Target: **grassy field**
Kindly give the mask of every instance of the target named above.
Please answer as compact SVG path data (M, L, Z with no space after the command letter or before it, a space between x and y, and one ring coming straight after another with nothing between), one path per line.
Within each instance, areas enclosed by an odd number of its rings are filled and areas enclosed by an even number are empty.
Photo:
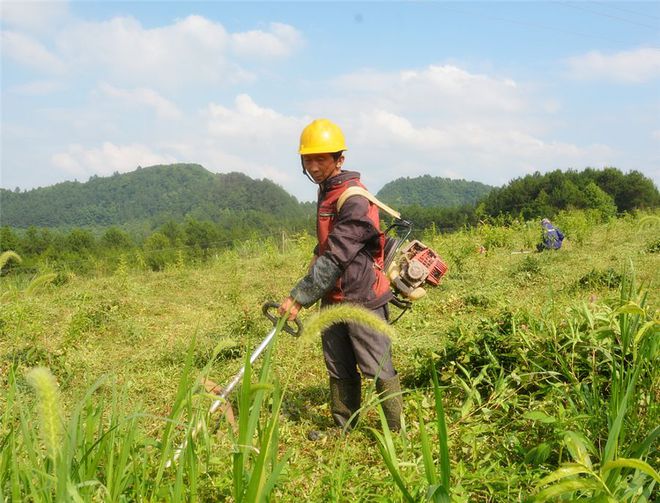
M232 400L239 419L235 429L221 416L204 419L213 398L194 385L203 376L225 384L245 362L245 358L273 327L260 313L266 300L281 300L305 270L315 240L308 236L262 242L253 240L200 264L181 259L161 272L146 272L128 255L113 272L84 275L69 274L1 277L0 283L0 501L350 501L449 501L435 486L443 485L453 501L553 501L559 497L597 501L653 501L657 491L660 380L658 342L659 216L631 216L596 225L584 213L565 213L556 221L568 237L562 251L527 254L539 238L538 224L487 225L446 236L428 232L422 238L449 263L449 275L395 325L393 357L404 386L405 430L382 446L376 433L382 429L371 381L364 384L365 407L358 428L345 437L333 428L328 407L327 380L318 335L311 330L298 340L280 332L270 354L254 365L252 385L237 390ZM202 425L176 464L166 467L174 450L196 425ZM315 308L303 313L302 322L314 325ZM440 469L445 444L451 471ZM446 418L446 439L436 420Z

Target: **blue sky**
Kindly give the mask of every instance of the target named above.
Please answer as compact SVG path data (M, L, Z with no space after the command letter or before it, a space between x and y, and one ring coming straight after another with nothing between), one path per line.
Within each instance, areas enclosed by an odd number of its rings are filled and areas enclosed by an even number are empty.
M27 189L75 179L81 181L159 163L196 162L215 172L241 171L254 178L270 178L301 200L314 200L315 188L300 172L296 150L300 130L315 117L327 117L341 125L347 139L346 168L360 171L367 186L374 192L394 178L427 174L499 184L535 171L614 166L624 171L639 170L660 185L660 2L82 2L4 2L0 3L2 70L1 187Z

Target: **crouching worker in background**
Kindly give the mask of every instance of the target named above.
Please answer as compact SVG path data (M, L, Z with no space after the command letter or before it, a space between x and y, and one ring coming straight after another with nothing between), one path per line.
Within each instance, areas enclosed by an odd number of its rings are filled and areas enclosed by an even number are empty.
M542 231L542 241L537 246L537 251L552 250L556 250L561 248L564 237L564 234L557 228L553 226L549 219L545 218L541 221Z
M289 311L289 320L295 319L301 307L309 307L321 299L321 308L340 303L356 304L368 309L384 320L388 320L388 303L393 295L383 269L385 236L380 229L378 207L362 196L349 197L337 212L337 200L348 187L362 186L359 173L342 169L346 147L343 133L339 127L327 119L317 119L302 130L299 149L303 173L318 186L317 221L317 243L308 274L297 283L287 298L281 303L280 316ZM400 382L391 357L391 342L388 336L360 325L349 322L334 324L322 334L323 355L329 376L331 413L336 425L348 429L354 426L361 403L361 376L375 380L377 392L387 398L382 405L390 430L400 430L402 405Z

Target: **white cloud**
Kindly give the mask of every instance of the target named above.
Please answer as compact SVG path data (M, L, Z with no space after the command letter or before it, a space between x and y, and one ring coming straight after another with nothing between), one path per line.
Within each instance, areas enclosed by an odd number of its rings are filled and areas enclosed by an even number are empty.
M171 24L147 29L134 17L115 17L105 21L87 21L72 19L52 37L53 49L49 49L35 38L18 28L14 31L5 30L2 34L3 52L21 64L48 74L61 73L67 68L73 75L95 72L99 78L125 85L174 88L192 84L233 84L252 81L257 77L242 65L242 59L258 57L265 61L288 57L304 43L301 33L292 26L280 23L271 23L266 30L252 30L244 32L229 33L222 24L198 15L190 15Z
M259 106L248 94L239 94L235 100L232 108L213 103L209 104L204 112L209 144L204 150L208 157L241 159L241 162L223 163L223 170L228 170L228 166L243 166L244 172L253 177L261 178L266 177L291 189L297 180L291 178L291 173L297 173L296 169L290 171L289 166L298 162L296 150L298 137L306 119L283 115L270 108Z
M354 138L354 152L349 154L349 161L355 152L359 164L367 166L383 166L386 180L404 176L414 176L427 173L444 176L447 172L454 178L459 177L493 183L501 183L518 174L545 168L595 165L608 162L614 153L612 149L603 145L582 146L534 136L523 129L490 127L486 124L453 122L440 127L417 125L411 119L380 110L363 112L358 123L350 129L347 136Z
M3 31L0 35L0 43L3 55L6 55L24 66L48 73L60 74L64 72L66 65L58 56L47 49L43 44L29 36L15 31Z
M302 46L303 40L301 33L292 26L280 23L270 23L270 32L258 30L254 30L242 33L236 33L231 36L231 41L234 52L239 55L244 56L255 56L265 58L289 56L292 52Z
M226 64L224 56L227 35L222 25L216 25L198 16L191 16L172 25L160 28L146 29L133 17L118 17L102 22L80 22L58 36L57 43L60 52L66 60L70 61L81 70L92 69L105 77L131 84L153 82L161 84L183 84L193 81L217 80Z
M336 80L336 86L350 94L355 94L377 106L384 106L390 109L431 115L435 117L458 113L464 116L476 112L490 111L515 112L520 111L524 105L523 89L512 79L494 77L481 74L474 74L453 65L430 65L422 69L413 69L387 73L367 70L342 76Z
M206 111L208 120L208 132L214 136L231 138L233 142L237 138L249 143L254 140L260 143L281 135L283 130L290 131L298 127L301 122L297 119L284 116L269 108L259 107L248 94L240 94L235 98L234 109L211 103Z
M643 83L660 78L660 48L639 48L610 54L604 54L599 51L593 51L586 54L569 58L567 62L571 75L575 78L583 80L592 80L603 79L620 82L631 83Z
M59 81L47 80L38 80L14 86L9 88L9 92L16 94L28 96L44 96L62 90L64 87L63 83Z
M337 86L352 99L345 108L337 107L339 113L353 129L350 143L375 149L396 150L391 155L414 158L422 154L441 159L450 157L449 152L464 151L464 157L492 157L503 152L510 158L514 149L538 149L541 141L534 137L534 132L543 128L543 118L549 114L546 104L537 105L525 87L511 79L473 73L453 65L432 65L421 69L410 69L389 73L363 72L346 75L337 79ZM445 169L456 169L453 165Z
M427 174L465 178L493 184L500 184L529 172L561 168L595 166L614 162L618 154L612 147L598 143L579 144L563 141L554 136L563 131L556 129L560 123L555 115L563 108L554 99L534 93L532 88L508 78L484 74L475 74L453 65L431 65L425 68L388 72L363 71L342 76L335 81L343 99L305 104L307 110L333 111L330 117L344 128L349 149L346 166L358 168L373 191L394 178Z
M0 20L5 24L24 30L35 32L43 32L52 30L55 24L66 17L68 13L68 2L55 0L44 1L16 0L3 0L0 7Z
M107 96L120 99L131 105L145 106L154 110L158 117L166 119L175 119L181 117L181 112L174 103L168 100L152 89L146 88L124 89L118 88L107 83L100 83L99 90Z
M292 138L297 139L300 131L304 124L302 119L283 115L272 109L258 106L248 94L240 94L235 99L233 108L211 103L205 112L207 124L207 132L216 141L223 145L229 151L249 153L249 157L266 161L271 156L281 155L283 145L292 144Z
M497 185L526 173L560 168L610 165L618 153L610 147L598 143L582 145L558 140L547 129L548 119L559 106L548 109L546 99L536 99L522 86L509 79L473 74L456 67L430 67L426 69L387 73L365 72L343 76L336 80L342 97L304 104L310 116L288 116L257 103L247 93L237 96L232 106L212 102L205 111L208 145L197 149L197 154L218 160L223 170L234 169L226 166L237 166L252 177L270 177L302 199L312 199L314 190L301 174L295 149L300 130L314 117L326 115L340 125L346 135L349 149L346 168L359 170L372 190L397 177L426 174L478 180ZM406 81L415 89L406 89Z
M152 151L146 146L138 144L124 145L116 145L110 142L105 142L98 148L86 148L78 144L69 145L66 152L62 152L52 155L51 162L55 167L73 175L82 176L95 174L108 175L116 171L125 172L134 170L138 165L145 166L176 162L176 158L170 155L159 154Z
M561 119L562 104L523 83L505 77L469 71L456 65L431 65L394 72L363 71L338 77L319 101L296 104L303 111L292 114L242 92L230 103L218 97L196 113L165 98L171 95L147 84L127 85L104 78L89 102L75 109L68 108L51 110L46 130L58 132L61 137L76 138L80 144L48 148L52 165L75 176L110 173L158 163L197 162L215 172L240 171L254 178L268 177L304 201L315 198L315 187L303 176L296 151L300 131L313 117L326 116L342 126L349 146L346 168L360 171L367 186L374 192L393 178L429 174L501 184L526 173L560 168L613 165L626 158L625 154L599 142L562 141ZM167 28L185 34L179 39L208 48L208 55L219 55L224 63L235 51L233 36L218 31L218 26L194 15ZM135 44L144 53L152 34L157 48L161 33L156 30L147 30L128 18L116 18L101 29L99 47L71 52L79 57L91 58L121 36L107 34L124 31L129 40L106 60L109 64ZM139 122L128 107L117 107L118 102L154 110L154 115L142 114ZM180 56L163 53L161 61L175 64ZM104 63L79 60L82 68ZM149 81L168 77L168 69ZM157 120L177 117L176 121Z
M145 28L134 17L117 17L101 22L76 22L56 37L56 44L63 59L82 71L92 69L100 73L103 78L118 81L125 85L140 85L178 87L190 84L213 84L224 83L233 84L254 80L255 76L241 65L241 57L256 54L269 58L288 56L301 42L301 35L290 25L272 24L269 31L250 31L243 33L228 33L223 25L197 15L191 15L172 24L155 28Z

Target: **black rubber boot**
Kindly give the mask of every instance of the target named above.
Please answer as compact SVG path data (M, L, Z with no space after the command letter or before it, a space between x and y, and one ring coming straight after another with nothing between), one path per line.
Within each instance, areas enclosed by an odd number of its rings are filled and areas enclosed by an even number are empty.
M398 375L390 379L376 379L376 389L378 393L382 398L386 398L381 404L390 430L397 433L401 428L402 400L400 383Z
M331 414L336 425L342 428L351 429L357 424L358 417L357 413L351 420L349 425L349 420L354 413L359 410L361 402L361 381L359 377L357 380L337 379L330 376L330 398Z

